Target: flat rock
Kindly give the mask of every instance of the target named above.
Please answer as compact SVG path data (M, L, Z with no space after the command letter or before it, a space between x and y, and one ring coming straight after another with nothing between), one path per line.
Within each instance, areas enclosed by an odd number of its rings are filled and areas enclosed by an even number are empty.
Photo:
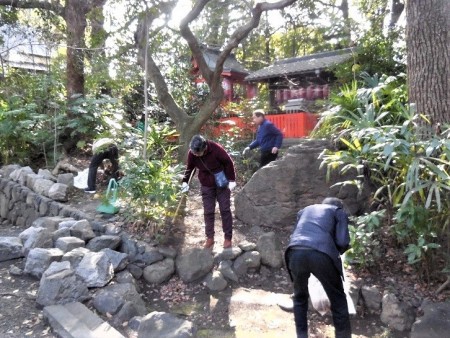
M61 305L55 305L44 307L44 315L49 322L52 328L57 335L62 338L116 338L125 338L123 335L91 311L84 304L77 302Z

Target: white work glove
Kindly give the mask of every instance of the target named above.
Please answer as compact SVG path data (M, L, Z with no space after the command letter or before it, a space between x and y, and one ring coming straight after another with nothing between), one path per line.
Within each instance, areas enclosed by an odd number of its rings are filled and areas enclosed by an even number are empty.
M236 182L234 181L230 181L228 185L228 187L230 190L231 192L236 186Z
M246 155L246 154L250 149L251 148L247 147L243 150L242 155Z
M183 193L187 193L189 191L189 187L188 183L184 182L183 182L181 186L181 192Z

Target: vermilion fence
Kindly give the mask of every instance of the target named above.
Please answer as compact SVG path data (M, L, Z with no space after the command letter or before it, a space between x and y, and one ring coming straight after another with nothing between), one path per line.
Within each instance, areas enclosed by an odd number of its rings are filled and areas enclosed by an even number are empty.
M274 115L268 115L265 117L269 120L282 131L284 138L298 138L307 137L314 128L318 121L317 114L310 113L304 112L299 113L280 114Z
M317 124L318 118L317 114L304 112L299 112L297 113L282 114L270 115L266 115L266 118L282 131L284 138L298 138L307 137ZM231 117L227 118L221 118L218 125L213 130L214 137L228 132L231 128L236 127L247 130L255 130L255 126L247 124L239 117Z

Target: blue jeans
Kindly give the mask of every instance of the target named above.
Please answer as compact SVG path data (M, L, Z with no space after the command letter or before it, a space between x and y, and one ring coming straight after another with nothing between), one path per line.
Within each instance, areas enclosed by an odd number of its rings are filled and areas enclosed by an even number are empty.
M297 336L299 338L307 338L308 334L308 325L307 321L308 301L309 296L308 287L308 280L311 273L320 281L330 301L335 333L335 338L351 338L351 328L346 297L343 287L343 283L339 272L329 256L316 250L310 249L290 249L288 253L289 257L289 269L292 275L294 286L294 314Z

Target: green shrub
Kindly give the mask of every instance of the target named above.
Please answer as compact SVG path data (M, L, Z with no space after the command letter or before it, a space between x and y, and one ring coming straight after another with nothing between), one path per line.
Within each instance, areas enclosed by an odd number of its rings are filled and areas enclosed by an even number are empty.
M115 112L115 101L105 95L98 98L88 97L79 97L68 104L65 97L61 95L64 86L59 79L51 74L31 74L19 71L11 71L0 92L0 132L2 136L0 140L0 153L4 163L18 162L24 165L52 166L59 159L61 151L59 140L62 131L68 128L81 137L78 144L80 148L84 147L87 139L91 139L106 131L115 130L118 125L114 121L120 119Z
M375 265L381 256L381 250L379 237L381 228L385 217L385 210L376 211L357 217L352 217L351 220L356 225L350 225L349 227L351 243L351 249L347 251L346 255L347 259L364 267L369 267Z
M147 227L150 234L156 238L162 235L168 222L174 215L176 205L181 196L180 189L181 175L184 167L175 163L175 155L176 147L167 140L175 132L166 125L149 124L147 146L148 160L142 157L142 135L135 135L136 139L134 144L129 146L125 156L121 161L121 167L125 174L124 178L120 182L121 198L126 201L128 217L133 220L139 220Z

